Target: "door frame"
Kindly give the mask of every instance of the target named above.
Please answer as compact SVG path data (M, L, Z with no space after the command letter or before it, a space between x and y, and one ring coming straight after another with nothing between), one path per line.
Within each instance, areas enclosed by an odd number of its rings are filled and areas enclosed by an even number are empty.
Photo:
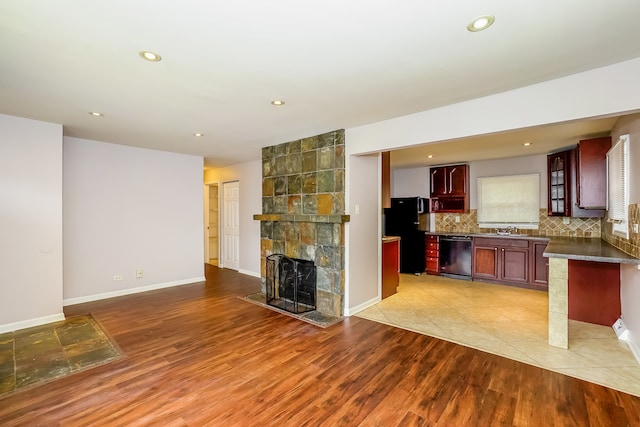
M221 212L220 210L221 194L220 190L221 186L220 182L209 182L204 184L203 194L204 202L204 212L203 216L204 228L204 234L203 238L204 248L204 262L207 263L209 262L210 247L209 242L209 232L210 214L209 216L210 206L209 202L211 187L214 186L218 188L218 260L219 266L222 267L220 258L221 245L220 241L221 231Z

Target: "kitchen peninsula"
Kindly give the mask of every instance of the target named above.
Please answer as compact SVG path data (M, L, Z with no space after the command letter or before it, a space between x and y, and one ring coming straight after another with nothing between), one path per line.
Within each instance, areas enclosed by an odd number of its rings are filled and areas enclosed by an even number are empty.
M633 264L640 265L640 259L634 257L621 251L603 240L596 238L584 238L552 237L544 252L544 256L549 258L549 319L548 334L549 344L561 348L568 348L569 342L568 322L572 309L577 310L583 315L588 315L595 304L606 305L606 300L613 300L615 304L620 302L619 264ZM617 310L619 316L620 309L619 305L612 310ZM614 282L605 280L610 277Z

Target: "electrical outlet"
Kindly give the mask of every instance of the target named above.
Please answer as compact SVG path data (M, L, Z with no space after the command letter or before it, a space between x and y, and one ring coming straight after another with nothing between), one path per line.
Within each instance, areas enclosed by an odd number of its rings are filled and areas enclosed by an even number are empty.
M565 217L561 220L564 222L562 223L566 225L570 224L570 218L566 217Z
M113 278L114 281L121 281L123 280L123 276L121 275L114 275Z
M136 278L142 278L143 276L143 270L141 269L137 269L136 272Z
M455 217L455 223L459 223L460 221L460 217L461 216L457 215Z
M633 233L638 234L639 230L638 225L638 223L633 223L632 227L633 229Z

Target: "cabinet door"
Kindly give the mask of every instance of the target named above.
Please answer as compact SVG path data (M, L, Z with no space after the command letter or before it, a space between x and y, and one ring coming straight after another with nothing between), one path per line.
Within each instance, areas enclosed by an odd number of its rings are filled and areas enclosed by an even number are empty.
M448 183L447 194L453 196L462 196L466 195L467 191L467 169L466 165L457 165L457 166L446 167L446 174Z
M430 169L430 193L431 197L443 196L447 195L447 172L445 167L436 167Z
M512 282L529 282L529 249L504 247L499 249L500 251L500 264L499 279Z
M497 257L498 248L491 246L473 246L473 277L488 279L498 279L498 255Z
M547 156L548 176L548 216L570 216L571 200L569 181L570 177L569 170L569 157L571 150L558 153L555 153Z
M399 282L399 241L386 242L382 244L382 294L381 298L385 298L396 293Z
M547 245L547 242L533 242L532 244L531 259L532 257L531 280L532 284L544 286L548 286L548 258L542 256Z
M611 137L600 138L585 140L581 140L578 145L576 173L578 177L576 191L578 206L582 208L595 209L604 209L606 205L606 154L611 146Z

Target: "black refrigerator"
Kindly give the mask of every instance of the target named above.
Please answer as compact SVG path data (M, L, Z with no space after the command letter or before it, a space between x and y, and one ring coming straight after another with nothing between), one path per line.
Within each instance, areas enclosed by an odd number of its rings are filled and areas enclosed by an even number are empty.
M428 214L429 200L419 197L410 197L406 198L391 198L391 208L384 208L385 222L385 227L384 234L387 236L398 236L401 238L400 243L400 273L412 273L418 275L422 274L425 270L425 231L429 231L428 224Z

